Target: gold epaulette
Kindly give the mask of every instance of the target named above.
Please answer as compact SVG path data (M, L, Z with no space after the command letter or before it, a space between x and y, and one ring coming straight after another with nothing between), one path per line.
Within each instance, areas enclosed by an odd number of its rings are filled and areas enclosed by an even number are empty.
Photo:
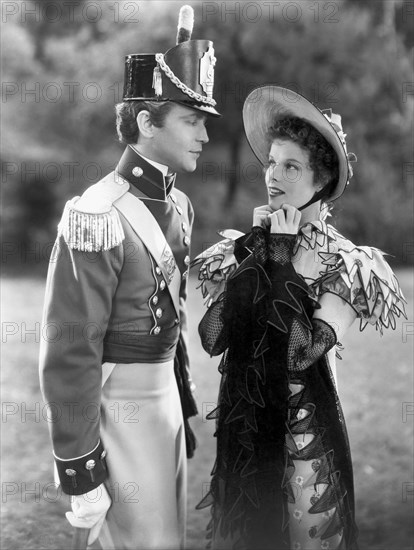
M112 205L129 190L129 184L112 172L99 182L88 188L81 197L75 197L67 202L60 222L58 226L58 235L63 237L69 248L86 252L95 252L109 250L121 244L125 237L118 210Z
M121 244L125 237L122 225L119 216L118 212L112 205L108 212L98 213L89 213L81 211L76 208L76 202L80 198L76 197L66 203L62 218L58 226L58 236L62 235L69 248L76 250L88 252L97 252L103 250L109 250Z

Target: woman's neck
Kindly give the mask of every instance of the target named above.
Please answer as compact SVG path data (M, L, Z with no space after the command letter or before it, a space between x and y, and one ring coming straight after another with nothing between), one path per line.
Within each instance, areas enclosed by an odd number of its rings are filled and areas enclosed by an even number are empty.
M301 226L305 225L310 222L321 219L320 218L321 205L321 201L317 201L306 208L302 211L302 214L300 224Z

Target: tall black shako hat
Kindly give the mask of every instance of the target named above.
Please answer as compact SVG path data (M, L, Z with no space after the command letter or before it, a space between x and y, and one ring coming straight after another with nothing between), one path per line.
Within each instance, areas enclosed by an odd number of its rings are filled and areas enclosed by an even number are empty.
M194 12L191 6L186 5L180 9L176 45L165 53L147 54L131 54L126 56L123 101L130 101L172 101L214 116L222 116L215 110L216 102L213 98L215 55L212 41L206 40L190 40L194 22Z

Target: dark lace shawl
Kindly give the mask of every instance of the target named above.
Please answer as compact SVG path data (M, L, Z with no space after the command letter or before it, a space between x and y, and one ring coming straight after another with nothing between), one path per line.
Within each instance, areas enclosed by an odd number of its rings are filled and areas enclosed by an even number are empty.
M312 331L311 319L316 304L309 287L295 271L290 260L295 239L281 237L269 244L263 231L237 240L235 253L239 266L228 279L226 290L210 308L208 327L200 327L201 334L216 346L215 353L226 349L219 367L222 376L217 409L208 416L216 419L217 455L209 494L199 503L199 508L212 505L212 519L208 527L210 538L231 539L233 549L243 548L248 550L289 548L287 502L293 498L288 481L294 473L293 457L319 461L314 483L328 483L328 488L314 508L315 513L336 507L335 515L324 538L342 531L345 548L349 550L356 548L352 465L344 419L329 367L324 356L304 370L288 372L288 348L293 324ZM298 428L314 435L313 442L301 450L296 448L293 435ZM289 411L313 407L313 413L299 423L289 422ZM291 398L288 384L293 381L303 385L304 390Z
M208 538L213 539L219 537L231 540L231 548L248 550L289 548L287 502L294 502L289 481L294 473L294 458L312 460L316 484L325 483L329 486L318 501L313 502L310 513L336 508L327 528L320 536L323 540L342 532L340 550L357 549L354 516L354 500L352 466L344 418L326 355L307 357L306 368L289 372L290 364L299 364L309 351L299 340L312 328L311 321L316 299L326 292L337 294L355 310L361 321L361 331L369 322L381 331L385 327L395 327L395 318L405 313L403 296L397 281L382 252L374 248L355 246L322 220L302 226L293 250L293 261L302 254L310 254L312 264L317 260L321 270L316 279L304 279L297 274L291 263L292 239L269 241L267 236L259 232L246 235L231 230L221 233L226 238L197 257L192 265L198 265L202 291L209 309L199 326L206 348L212 356L224 352L219 368L222 375L217 409L208 416L216 419L217 457L212 476L211 490L198 507L212 506L212 519L208 527ZM301 450L296 446L294 435L307 433L314 434L313 441ZM294 395L290 394L288 383L298 384L304 388ZM303 409L311 413L299 420L295 413ZM292 345L293 335L297 333L298 345ZM322 329L321 346L325 345L325 335Z

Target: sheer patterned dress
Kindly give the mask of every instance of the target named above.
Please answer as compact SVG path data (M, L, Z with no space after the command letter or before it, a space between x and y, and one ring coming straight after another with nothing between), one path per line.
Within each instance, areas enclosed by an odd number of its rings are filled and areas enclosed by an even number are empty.
M272 234L255 226L247 236L232 230L220 233L225 239L197 257L193 263L199 266L199 278L208 309L199 326L203 347L211 355L223 354L219 368L222 376L217 407L208 417L216 420L217 456L212 473L211 490L197 507L212 506L212 517L207 529L208 547L217 550L309 550L313 549L354 550L358 549L354 510L353 472L346 426L335 384L336 333L329 324L313 316L322 295L328 292L338 295L360 317L361 331L369 322L382 332L383 327L395 327L395 316L405 315L404 299L395 276L378 249L366 247L357 247L324 222L319 220L302 227L298 235Z

